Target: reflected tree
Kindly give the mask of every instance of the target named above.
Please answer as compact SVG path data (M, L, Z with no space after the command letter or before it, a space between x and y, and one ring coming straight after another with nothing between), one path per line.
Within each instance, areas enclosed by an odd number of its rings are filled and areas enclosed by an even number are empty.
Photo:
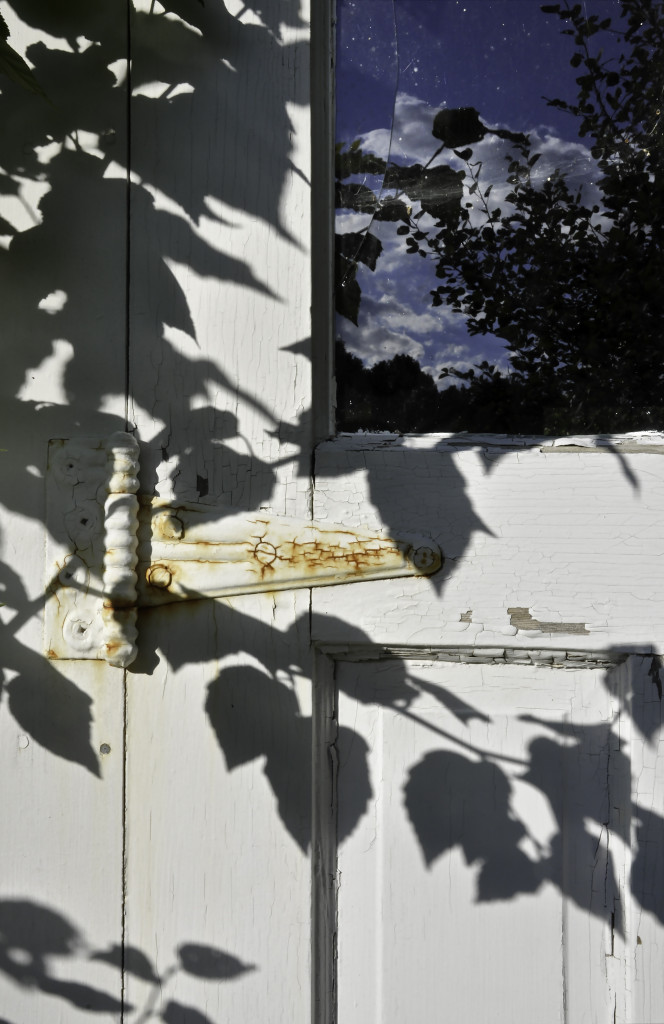
M664 268L662 237L663 182L661 112L664 95L664 7L650 0L624 0L619 19L587 15L583 4L543 5L544 16L558 18L570 42L570 65L578 71L576 98L547 100L576 121L579 137L586 142L596 179L578 184L564 168L543 176L537 169L542 154L529 136L487 126L473 107L438 112L431 131L439 145L426 165L399 166L362 152L358 143L337 153L337 207L370 214L373 220L395 219L407 253L432 261L440 282L431 293L433 307L444 305L462 318L471 336L491 335L504 341L510 365L506 373L485 361L468 370L445 368L440 375L449 379L437 415L437 430L476 429L543 434L663 428L661 327L664 310L659 284ZM337 311L357 324L360 306L359 263L374 269L382 243L369 231L340 236L338 248ZM487 180L475 147L492 134L507 143L505 180ZM353 372L346 358L339 363L342 391L353 387ZM391 429L384 414L376 413L383 428ZM404 431L413 428L406 408ZM433 164L441 154L451 163Z

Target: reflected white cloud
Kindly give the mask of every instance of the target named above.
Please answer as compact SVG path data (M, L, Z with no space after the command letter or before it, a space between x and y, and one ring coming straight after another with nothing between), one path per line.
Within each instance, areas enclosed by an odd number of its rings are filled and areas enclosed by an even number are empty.
M507 370L508 361L504 344L494 337L468 336L464 318L446 306L432 308L431 293L440 282L435 275L436 260L406 253L403 237L397 235L398 224L374 221L366 215L341 210L337 216L337 232L372 230L384 247L374 273L360 265L357 276L362 292L358 328L339 317L336 334L344 339L348 348L370 366L401 351L415 357L425 369L437 378L441 367L450 365L463 370L485 360ZM404 92L397 94L393 130L377 129L360 136L361 149L400 164L428 163L440 144L432 135L433 120L439 108ZM560 138L547 124L534 126L530 134L532 152L541 154L531 173L535 183L543 182L557 171L563 173L572 192L582 187L584 200L590 206L601 197L597 185L600 173L587 146ZM506 198L514 188L507 181L509 160L513 158L514 144L489 133L486 138L472 146L472 164L481 163L479 183L482 191L492 185L487 204L490 210L510 208ZM433 165L447 164L456 170L468 170L466 163L447 148L434 159ZM486 212L478 196L467 193L463 201L472 202L471 219L476 223L485 222ZM427 215L419 223L424 230L434 223ZM510 126L487 125L490 129ZM466 178L466 190L473 182Z

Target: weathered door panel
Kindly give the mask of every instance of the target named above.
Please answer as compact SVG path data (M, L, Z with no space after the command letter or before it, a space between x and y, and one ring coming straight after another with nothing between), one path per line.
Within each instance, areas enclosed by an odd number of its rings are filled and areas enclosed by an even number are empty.
M511 1021L612 1021L614 1006L625 998L624 907L622 900L629 836L629 761L621 744L617 669L608 687L602 670L390 661L370 664L338 663L339 709L339 1021L431 1021L443 1006L453 1019ZM366 789L366 814L355 824L358 789Z

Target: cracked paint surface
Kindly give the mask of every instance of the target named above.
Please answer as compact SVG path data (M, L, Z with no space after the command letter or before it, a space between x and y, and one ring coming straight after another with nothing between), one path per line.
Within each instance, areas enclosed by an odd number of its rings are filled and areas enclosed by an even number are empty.
M624 448L576 443L573 452L555 444L545 448L536 440L501 438L402 437L395 435L342 436L321 446L317 451L315 509L316 519L345 517L346 523L385 524L391 530L428 531L446 554L445 568L430 581L399 581L379 587L370 583L359 602L349 590L344 599L353 621L376 643L388 643L398 632L403 642L428 646L451 644L526 647L545 633L549 646L569 646L565 635L583 636L586 649L608 649L615 645L664 653L664 594L659 582L664 572L664 551L660 537L661 510L664 506L664 461L657 455L662 439L638 437L638 452L626 437ZM331 600L322 592L314 595L314 605L321 613L320 640L333 642L338 638Z

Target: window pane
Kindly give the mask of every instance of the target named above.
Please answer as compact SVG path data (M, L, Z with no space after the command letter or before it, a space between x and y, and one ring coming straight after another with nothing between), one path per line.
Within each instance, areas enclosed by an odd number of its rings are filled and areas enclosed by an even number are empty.
M664 101L664 5L661 0L599 0L541 5L535 0L338 0L337 71L337 412L339 429L458 430L551 434L664 428L662 345L662 240L663 222L661 105Z

